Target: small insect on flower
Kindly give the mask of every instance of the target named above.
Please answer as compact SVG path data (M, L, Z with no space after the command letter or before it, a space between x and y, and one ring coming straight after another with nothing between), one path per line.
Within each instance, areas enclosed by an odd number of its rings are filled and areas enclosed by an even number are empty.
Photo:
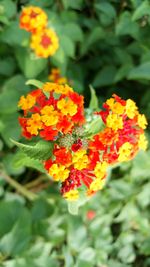
M34 6L30 6L28 7L24 7L21 13L20 18L20 28L24 29L32 33L43 30L47 25L48 21L48 18L45 12L39 7Z
M55 54L59 46L59 42L58 37L54 30L49 28L47 29L43 29L42 31L38 31L33 34L32 33L30 46L38 57L46 58Z

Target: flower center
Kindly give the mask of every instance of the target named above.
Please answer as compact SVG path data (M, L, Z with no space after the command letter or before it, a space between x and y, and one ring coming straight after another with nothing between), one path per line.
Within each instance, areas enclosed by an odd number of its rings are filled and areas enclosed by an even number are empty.
M31 18L34 18L39 14L37 13L32 10L32 11L30 15Z
M41 40L41 44L44 48L48 48L48 46L52 43L50 38L45 34L46 35L43 35Z

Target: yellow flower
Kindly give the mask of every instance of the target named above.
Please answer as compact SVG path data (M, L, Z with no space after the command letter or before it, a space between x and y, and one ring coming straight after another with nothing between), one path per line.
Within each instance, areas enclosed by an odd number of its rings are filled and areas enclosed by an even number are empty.
M70 201L74 201L78 199L79 197L79 192L76 190L69 190L71 191L67 192L63 195L66 199Z
M123 129L123 122L122 117L121 117L116 114L110 114L107 116L106 123L107 127L108 127L116 131L116 130L121 129Z
M124 112L125 108L122 104L121 106L121 103L117 102L115 102L113 98L111 98L107 100L106 103L110 108L114 114L115 113L119 115L122 115Z
M67 95L68 93L73 91L73 90L70 86L66 85L61 85L54 83L52 83L48 82L44 84L43 89L44 91L49 92L54 92L58 94L62 94Z
M138 123L139 127L143 128L141 129L146 129L147 123L148 125L146 118L144 114L138 114Z
M114 104L114 98L111 98L107 100L106 103L111 109L113 108Z
M57 68L52 68L50 75L48 76L49 80L50 80L55 83L60 84L64 84L68 83L68 81L66 77L61 77L60 70Z
M79 170L81 170L87 167L88 161L88 156L86 154L86 150L81 149L79 150L78 151L74 153L72 160L73 164L74 162L74 167Z
M135 103L135 102L130 99L129 98L126 102L126 112L127 116L131 119L133 119L135 115L136 115L138 111L137 112L137 107Z
M133 145L128 142L125 143L121 146L119 150L119 154L118 161L123 162L121 161L126 161L130 160L131 153L133 149Z
M59 43L58 38L55 32L51 29L44 29L44 30L36 32L35 34L32 34L31 39L31 45L30 45L33 50L34 50L36 55L40 57L46 58L55 54L59 46Z
M34 135L38 135L38 130L42 129L42 125L44 124L42 124L40 115L37 113L34 114L33 113L30 119L28 119L27 123L28 127L27 125L27 131L32 134Z
M100 179L102 179L106 174L106 170L108 166L108 163L104 161L105 162L100 163L102 162L98 162L95 167L94 172L95 176Z
M36 98L30 94L28 94L26 98L23 96L22 95L19 101L18 106L19 107L20 107L24 110L28 110L33 107L36 101Z
M58 112L54 110L54 108L51 104L50 106L46 106L41 110L41 114L42 114L41 118L45 125L48 126L55 125L58 121L59 119Z
M105 179L101 180L97 178L97 179L94 180L90 185L90 190L93 191L97 191L102 189L105 183Z
M68 178L70 170L69 172L68 168L67 170L64 165L58 164L60 165L56 164L54 164L50 167L49 172L49 174L52 176L55 181L59 181L63 182L64 181Z
M64 98L60 100L59 100L57 104L57 108L61 110L61 112L63 115L67 115L69 114L71 116L75 115L77 112L77 107L76 103L75 105L73 101L69 99L64 99Z
M145 151L147 149L148 143L148 142L144 134L141 134L139 137L138 145L140 149L141 149Z

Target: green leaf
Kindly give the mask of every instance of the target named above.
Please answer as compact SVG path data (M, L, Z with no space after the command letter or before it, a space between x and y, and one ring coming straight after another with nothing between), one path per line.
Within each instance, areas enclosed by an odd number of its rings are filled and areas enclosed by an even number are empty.
M42 88L44 84L44 83L38 80L32 79L31 79L27 81L26 84L27 85L33 85L38 88Z
M62 0L63 5L65 9L71 8L75 9L79 9L79 11L82 6L83 0L69 1L71 0Z
M82 55L86 54L88 50L92 49L94 44L102 39L106 38L105 37L105 33L102 27L98 26L97 27L93 27L95 28L85 37L85 40L82 44L81 51L81 55Z
M93 119L91 123L89 123L87 128L86 129L86 134L89 135L94 135L98 133L103 129L104 125L104 124L101 117L100 116L98 117Z
M95 8L97 12L97 14L100 19L101 23L105 26L106 26L110 25L115 18L116 16L116 11L114 7L110 3L106 2L101 2L103 3L97 3L95 4Z
M11 143L10 138L16 138L14 139L19 140L20 136L21 136L20 127L18 121L18 114L16 113L11 113L13 114L9 114L1 115L1 120L3 124L4 127L1 130L0 128L0 133L2 137L5 142L9 147L13 147L14 146L12 142Z
M68 210L70 214L74 215L78 215L79 205L78 206L78 201L68 201Z
M68 23L64 25L63 29L63 33L68 36L68 37L74 41L78 41L82 42L83 38L83 33L81 29L78 24L74 23Z
M147 63L144 63L132 69L131 70L129 73L127 78L130 80L138 80L143 79L150 80L150 62L145 62Z
M11 17L15 16L17 10L16 5L13 1L9 0L3 0L2 2L1 0L0 7L2 6L3 7L3 11L6 16L10 19Z
M5 114L9 114L17 111L18 109L18 102L21 95L26 94L29 90L29 86L25 86L25 78L21 75L16 75L9 79L7 79L2 88L2 91L0 95L0 107L1 105L0 113ZM14 114L14 116L17 116L17 114ZM16 121L18 121L17 118ZM6 119L7 121L7 118Z
M23 205L18 201L12 201L12 199L9 203L9 201L7 202L1 201L0 206L0 212L1 216L0 225L0 238L9 232L10 232L13 226L17 220L18 220L23 208Z
M136 9L135 10L132 16L132 20L135 21L146 15L150 15L150 3L146 0L147 1L142 1L141 5L138 5L140 6Z
M51 59L52 64L53 64L62 69L62 67L66 68L67 61L66 60L66 56L64 51L62 47L59 47L59 48Z
M90 101L89 108L93 110L98 110L99 106L98 103L98 99L95 92L94 88L90 85L91 97Z
M117 72L114 79L115 81L116 82L117 82L127 77L127 76L129 72L133 67L130 63L129 64L125 64L120 67Z
M119 21L117 25L116 26L116 35L120 35L118 36L125 35L130 35L134 38L136 39L139 38L139 29L138 24L135 23L137 22L132 21L131 18L131 14L127 11L126 11L122 13L119 19Z
M13 58L11 57L7 57L3 60L0 60L0 74L10 77L14 72L16 65Z
M132 246L133 245L129 245L129 244L121 248L118 254L118 256L121 260L122 261L126 263L130 263L134 262L134 261L136 257L135 252Z
M109 65L111 66L106 66L97 73L95 77L93 82L93 86L98 87L102 86L106 86L110 85L114 83L115 76L116 74L116 70L115 66L113 66Z
M23 173L24 172L24 168L25 167L21 166L17 168L14 166L14 159L16 155L12 154L13 153L9 153L3 157L3 161L4 167L8 174L11 175L18 175Z
M46 67L47 63L47 59L39 58L38 58L32 53L26 49L22 48L18 48L16 51L16 57L21 70L28 79L37 77Z
M29 212L28 212L25 208L21 214L20 214L19 218L15 223L13 227L10 232L9 232L2 237L0 243L0 250L4 253L8 255L15 255L20 253L26 249L28 247L31 236L31 220Z
M62 34L60 37L60 46L64 51L65 55L69 56L70 57L74 57L75 51L75 46L73 41L67 36Z
M40 160L31 158L21 151L18 151L13 157L12 161L12 165L14 172L15 170L17 171L21 169L25 166L28 167L33 168L43 173L47 172L46 171L44 167L42 162Z
M17 46L24 45L25 42L26 44L29 38L29 33L25 31L20 29L18 25L19 25L19 21L11 21L11 23L7 26L5 26L5 28L3 32L2 32L0 36L0 40L5 43L6 43L12 47L12 46L16 46L17 44Z
M48 159L52 156L53 148L53 143L51 142L44 141L42 140L36 143L34 146L28 145L21 143L14 141L16 140L11 139L12 143L13 143L17 146L26 154L31 158L42 160L44 160Z
M95 260L96 252L92 247L88 247L86 248L82 251L81 252L79 255L77 262L77 267L89 267L94 266Z

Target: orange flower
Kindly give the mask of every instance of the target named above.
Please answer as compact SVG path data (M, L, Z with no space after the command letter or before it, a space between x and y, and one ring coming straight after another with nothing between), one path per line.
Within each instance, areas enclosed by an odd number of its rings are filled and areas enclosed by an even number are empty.
M60 69L56 68L52 68L51 72L48 77L50 81L51 81L58 84L67 84L68 83L68 79L66 77L62 77L60 71Z

